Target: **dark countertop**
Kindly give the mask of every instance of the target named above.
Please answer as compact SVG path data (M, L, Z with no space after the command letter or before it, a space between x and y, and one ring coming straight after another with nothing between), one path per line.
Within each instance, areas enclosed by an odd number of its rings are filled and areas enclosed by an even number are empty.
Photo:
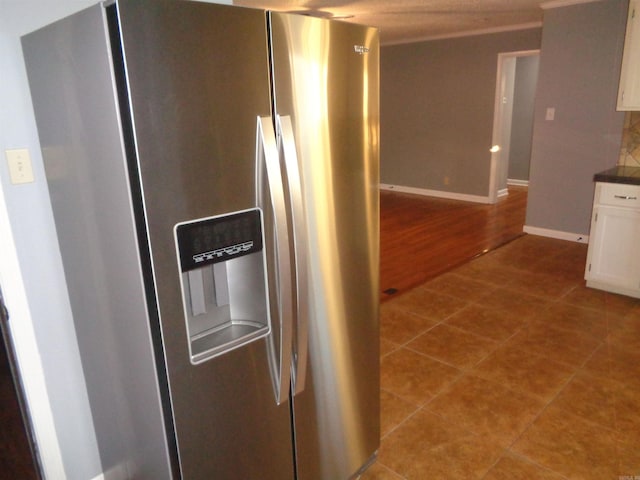
M624 166L618 166L601 172L594 175L594 182L601 182L636 185L640 185L640 167Z

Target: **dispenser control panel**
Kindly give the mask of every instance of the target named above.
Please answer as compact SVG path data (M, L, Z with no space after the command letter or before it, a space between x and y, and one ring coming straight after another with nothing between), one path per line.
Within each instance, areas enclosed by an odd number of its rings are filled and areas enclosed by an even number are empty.
M262 250L261 218L259 210L250 210L230 215L202 220L176 226L176 234L180 258L181 270L185 272L211 264L225 261Z

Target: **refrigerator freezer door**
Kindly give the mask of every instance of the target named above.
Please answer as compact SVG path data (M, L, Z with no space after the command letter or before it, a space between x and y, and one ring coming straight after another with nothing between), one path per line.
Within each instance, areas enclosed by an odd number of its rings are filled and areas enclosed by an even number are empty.
M57 233L95 432L103 471L109 472L110 478L171 479L172 472L155 361L142 278L122 134L112 78L111 55L102 5L96 5L23 37L23 48ZM77 412L69 411L70 421L83 421Z
M351 477L373 456L379 445L379 379L378 294L379 231L378 110L378 37L375 29L303 16L270 13L276 112L291 117L297 148L307 226L307 238L310 302L306 312L309 328L309 357L305 390L293 397L297 471L299 480L321 479L342 480Z
M256 117L270 115L270 105L266 18L262 11L206 3L159 0L122 0L117 4L137 161L137 172L144 210L138 212L148 236L148 244L141 247L149 252L154 277L147 279L158 305L154 313L161 328L169 389L182 475L185 479L216 478L254 478L280 480L293 478L290 406L288 400L277 406L274 398L265 337L196 365L191 364L182 305L180 273L173 236L173 227L181 222L256 208Z

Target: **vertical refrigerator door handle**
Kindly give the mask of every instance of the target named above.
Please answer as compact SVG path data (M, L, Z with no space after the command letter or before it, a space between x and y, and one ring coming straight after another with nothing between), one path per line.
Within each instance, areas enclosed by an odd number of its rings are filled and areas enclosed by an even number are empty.
M266 171L268 188L274 217L275 241L275 253L277 268L277 296L280 325L279 354L275 350L273 339L269 341L270 356L270 364L277 404L281 404L289 398L289 391L291 375L291 362L293 318L292 271L289 242L288 226L282 177L276 140L271 117L263 118L257 117L256 166L259 171L263 160Z
M295 361L292 366L293 372L293 393L297 394L303 391L305 387L308 353L308 326L309 304L307 254L307 234L302 191L302 185L292 124L290 116L277 116L276 124L279 149L283 155L289 193L291 213L293 228L293 237L296 271L297 312L296 317L296 350L294 354Z

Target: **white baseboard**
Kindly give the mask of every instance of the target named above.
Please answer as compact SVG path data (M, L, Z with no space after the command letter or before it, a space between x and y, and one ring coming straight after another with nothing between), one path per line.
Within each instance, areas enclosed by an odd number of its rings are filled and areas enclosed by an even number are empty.
M575 233L553 230L536 227L525 225L523 229L524 232L529 234L541 236L558 239L571 241L579 243L588 243L589 239L589 235L583 235Z
M508 179L507 181L507 185L520 186L524 186L528 187L529 185L529 181L527 180L512 179Z
M403 193L407 193L440 198L478 203L489 204L490 202L489 197L451 192L442 191L403 186L386 184L380 184L380 190L395 191Z
M497 195L498 198L504 197L509 195L508 188L506 188L498 190Z

